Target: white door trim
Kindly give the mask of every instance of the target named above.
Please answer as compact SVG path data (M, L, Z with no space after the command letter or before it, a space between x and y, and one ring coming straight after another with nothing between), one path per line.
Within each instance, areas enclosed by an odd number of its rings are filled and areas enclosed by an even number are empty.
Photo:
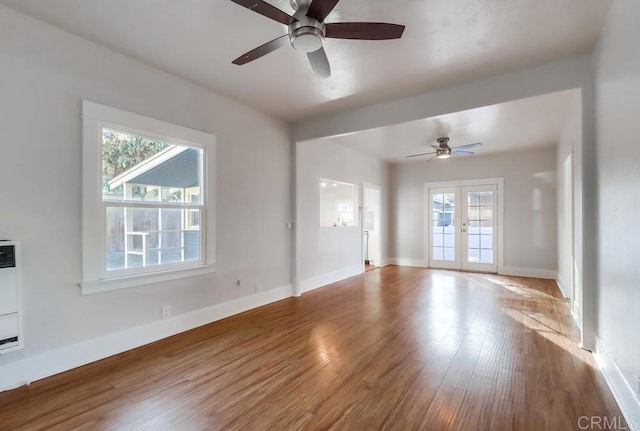
M383 266L382 247L383 228L382 217L382 186L372 183L362 182L360 216L361 238L361 262L364 262L364 233L365 229L364 216L366 205L366 194L365 192L366 188L375 189L379 191L380 195L380 199L378 207L378 216L381 220L380 225L380 232L378 235L378 240L379 262L376 263L376 266L381 267Z
M487 178L463 180L458 180L430 182L424 184L423 201L423 222L422 224L424 233L423 242L423 260L425 268L429 266L430 235L427 227L430 219L429 208L429 190L432 188L441 188L471 186L494 185L497 187L497 218L496 222L497 228L497 269L498 273L502 273L504 269L504 237L503 233L504 223L504 177L496 177L494 178Z
M563 273L561 278L564 286L565 294L570 300L570 309L581 331L581 307L582 293L578 294L574 274L575 268L574 241L574 213L573 202L574 198L573 187L573 153L569 153L563 163L563 184L564 190L563 201L563 223L564 237L561 239L564 243L565 255Z

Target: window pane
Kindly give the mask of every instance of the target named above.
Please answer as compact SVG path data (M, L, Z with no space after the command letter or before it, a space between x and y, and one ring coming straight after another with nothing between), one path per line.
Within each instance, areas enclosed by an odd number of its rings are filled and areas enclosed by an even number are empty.
M475 248L469 248L468 253L468 262L477 263L480 261L480 250Z
M446 234L455 234L455 227L452 225L442 228Z
M493 218L493 208L491 207L481 207L480 216L481 220L485 220L485 221L494 219Z
M480 202L482 206L492 206L493 204L493 192L481 192L480 195Z
M432 209L433 211L432 218L434 226L453 226L455 210L454 205L454 194L434 194L432 197Z
M444 239L443 237L444 235L440 233L434 233L433 236L433 246L440 247L444 245Z
M125 255L124 251L125 247L124 240L125 240L124 229L124 208L106 208L106 239L107 257L106 266L107 270L123 269L125 266Z
M488 228L491 229L493 225L493 222L489 220L484 220L480 222L480 225L482 229L482 233L486 231L484 230Z
M453 248L455 245L455 235L453 234L445 234L444 237L444 246Z
M444 258L444 252L442 247L433 247L433 259L436 260L443 260Z
M132 200L183 203L200 203L201 189L202 149L175 145L146 137L109 129L103 129L102 168L103 200Z
M203 151L198 148L177 145L138 135L105 128L102 132L102 201L123 200L143 201L147 203L160 202L164 204L202 204L202 185ZM106 207L106 267L108 271L152 266L200 259L200 235L201 209L161 208L151 206L147 208L131 207Z
M158 208L106 207L107 219L107 252L106 267L108 271L152 266L156 265L200 260L200 250L201 234L199 226L189 225L188 221L195 214L200 219L200 209L174 209Z
M482 249L481 252L481 263L490 264L494 263L493 262L493 251L491 250L486 250Z
M493 236L491 235L482 235L481 238L481 247L484 249L492 249L493 247Z
M468 236L468 247L471 248L479 248L480 246L480 237L479 235L475 235L471 234L469 235Z
M449 261L455 261L455 252L454 248L450 248L446 247L445 249L444 247L444 260Z
M468 192L468 206L479 206L480 204L480 200L479 193L474 192L470 192L469 194Z
M469 234L479 234L481 230L479 221L474 221L472 220L468 222L468 230Z

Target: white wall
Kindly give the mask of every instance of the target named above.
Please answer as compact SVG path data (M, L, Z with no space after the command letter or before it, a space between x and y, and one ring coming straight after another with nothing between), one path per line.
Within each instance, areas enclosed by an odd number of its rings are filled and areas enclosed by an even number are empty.
M320 227L319 186L319 179L322 178L355 184L360 190L359 196L362 196L362 182L371 183L382 187L382 209L381 226L387 226L388 188L388 165L385 163L347 147L327 140L301 142L297 144L297 254L298 258L297 273L300 288L302 292L364 271L362 248L362 225L351 227ZM387 235L382 235L382 259L386 259Z
M582 179L581 166L577 157L577 152L582 142L581 99L580 93L576 91L574 95L575 101L572 106L565 126L558 142L556 163L558 175L557 201L558 211L558 282L565 296L569 297L572 293L570 284L572 275L575 287L575 295L572 299L574 306L573 310L577 321L580 325L582 321L580 305L582 301L581 288L581 274L576 270L577 266L576 260L582 260L582 244L581 235L576 235L581 231L582 221L582 211L576 210L581 208ZM573 187L573 208L565 208L564 162L572 154L572 165L573 171L571 187ZM565 239L565 217L572 215L573 232L573 245L567 246ZM571 265L569 255L573 251L574 261Z
M603 347L620 371L628 386L622 384L614 389L619 397L628 396L629 403L622 406L630 414L640 417L640 406L627 387L636 388L635 378L640 374L640 346L638 342L638 319L640 315L640 241L639 221L640 207L640 104L640 56L638 52L640 4L637 0L615 0L612 5L594 56L596 95L597 158L599 184L597 197L598 201L599 276L598 283L597 334Z
M391 165L391 220L393 241L390 250L392 257L401 261L427 263L424 247L424 183L431 182L504 177L504 266L544 272L555 272L557 263L556 244L556 158L554 146L540 150L441 160L434 160L427 163L407 163Z
M282 122L197 86L0 6L0 79L3 94L0 100L0 181L3 185L0 224L0 237L22 240L25 317L25 350L0 357L0 365L159 320L161 305L171 304L174 315L183 314L229 300L253 294L257 281L264 290L290 285L290 231L285 227L290 220L290 142L288 126ZM81 297L77 284L81 279L81 99L86 99L162 120L213 133L217 138L217 274ZM234 286L238 277L246 280L244 288Z

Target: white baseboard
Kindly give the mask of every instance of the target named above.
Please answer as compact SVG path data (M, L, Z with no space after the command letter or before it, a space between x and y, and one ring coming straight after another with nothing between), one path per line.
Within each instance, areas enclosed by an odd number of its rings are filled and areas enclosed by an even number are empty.
M640 400L636 398L635 393L600 339L596 336L596 350L594 354L599 367L604 376L608 386L612 393L630 429L637 429L640 424Z
M389 264L403 266L415 267L428 268L428 264L424 260L418 259L396 258L390 258L386 260L388 260Z
M499 268L498 273L502 275L506 275L537 278L548 279L555 280L557 275L557 270L531 268L515 267L511 267L503 266L505 267Z
M318 288L353 276L364 273L364 264L360 264L327 273L305 279L300 281L300 290L302 294Z
M556 279L558 274L556 270L516 267L503 267L499 270L499 274L517 276L550 279ZM387 259L388 264L413 267L428 268L428 263L423 260L419 259L393 258Z
M258 307L290 297L292 293L291 285L288 285L215 305L176 316L172 318L158 321L68 346L27 357L21 360L0 366L0 391L16 388L37 380L54 375L116 354L151 343L173 335Z
M381 262L381 267L384 267L393 264L392 260L394 259L390 258L383 258Z

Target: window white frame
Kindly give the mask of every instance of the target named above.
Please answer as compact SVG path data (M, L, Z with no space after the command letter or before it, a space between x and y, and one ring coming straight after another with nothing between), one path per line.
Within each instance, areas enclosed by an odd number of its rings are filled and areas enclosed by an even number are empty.
M83 192L82 215L82 280L80 284L83 294L95 293L154 283L215 272L215 175L213 171L215 164L215 135L84 100L82 108L83 126L83 143L82 168ZM179 145L203 149L202 186L201 245L200 260L116 271L106 271L106 263L105 206L129 206L129 203L116 201L102 202L102 156L103 140L102 133L104 128L113 129ZM153 202L154 208L164 204Z

